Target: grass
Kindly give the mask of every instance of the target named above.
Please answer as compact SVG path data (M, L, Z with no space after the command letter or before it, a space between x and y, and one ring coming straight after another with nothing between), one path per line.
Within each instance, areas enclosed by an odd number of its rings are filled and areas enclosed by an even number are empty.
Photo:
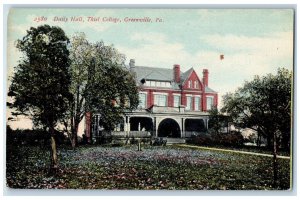
M21 146L17 147L7 146L7 186L11 188L46 188L79 189L134 189L155 190L155 189L180 190L286 190L290 188L290 161L285 159L279 159L279 179L277 188L272 188L272 158L223 152L185 148L173 146L160 147L144 146L141 151L137 151L137 146L113 147L89 146L83 146L78 148L74 151L64 147L59 148L60 169L54 177L47 174L49 162L49 150L37 147Z
M236 147L231 146L219 145L201 145L189 143L186 144L191 145L198 146L202 147L215 148L225 149L238 151L242 151L258 153L267 154L273 154L273 149L269 149L266 147L248 146L245 145ZM283 149L278 149L278 150L277 154L281 156L290 156L290 151Z

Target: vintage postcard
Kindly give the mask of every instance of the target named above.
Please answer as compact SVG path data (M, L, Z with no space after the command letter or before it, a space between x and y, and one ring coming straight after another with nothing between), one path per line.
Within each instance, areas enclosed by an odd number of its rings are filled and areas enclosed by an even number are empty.
M244 190L291 191L293 187L292 149L293 145L293 103L294 37L294 8L217 8L143 8L28 8L10 7L7 21L7 59L6 168L6 187L10 191L17 189L45 189L142 190L190 190L209 191L222 190L231 191Z

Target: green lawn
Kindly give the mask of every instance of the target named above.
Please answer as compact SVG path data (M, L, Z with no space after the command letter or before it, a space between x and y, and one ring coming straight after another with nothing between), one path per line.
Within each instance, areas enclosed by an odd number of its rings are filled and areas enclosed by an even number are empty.
M290 188L290 161L286 159L279 159L279 175L278 188L272 188L272 158L224 152L201 150L186 148L179 148L175 146L157 147L145 146L141 151L137 151L137 146L115 147L107 147L93 146L79 147L75 151L60 147L59 152L60 168L58 173L54 176L47 175L49 162L49 150L36 147L30 147L26 146L18 147L7 146L7 186L11 188L30 188L97 189L155 189L222 190L271 190L275 189L286 190Z

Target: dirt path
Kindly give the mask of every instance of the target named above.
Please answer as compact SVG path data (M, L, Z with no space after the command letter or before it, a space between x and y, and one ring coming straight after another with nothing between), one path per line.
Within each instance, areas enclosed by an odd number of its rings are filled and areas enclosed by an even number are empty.
M175 146L186 147L193 148L197 149L210 150L216 151L229 152L245 154L252 155L262 156L269 157L273 157L273 155L269 154L258 153L252 152L242 151L234 150L224 149L216 148L206 147L196 146L184 144L178 144ZM286 156L279 156L279 155L276 157L283 159L290 159L290 157Z

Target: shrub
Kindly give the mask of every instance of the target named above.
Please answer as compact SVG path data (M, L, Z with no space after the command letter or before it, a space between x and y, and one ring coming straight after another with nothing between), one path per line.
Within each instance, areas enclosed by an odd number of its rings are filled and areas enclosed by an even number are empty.
M194 134L188 141L187 139L187 143L198 145L212 145L213 141L210 135L206 134L202 134L195 136Z
M231 132L233 133L223 133L221 134L217 133L207 134L203 134L196 136L194 136L187 140L187 143L191 144L200 145L210 146L217 145L228 146L235 147L243 145L244 141L243 137L240 133L236 132Z
M167 142L167 140L162 138L155 138L153 144L151 145L156 146L166 146Z
M9 127L7 130L7 145L21 145L25 144L30 145L48 145L50 138L50 133L44 130L38 129L34 130L30 130L26 129L27 130L22 130L16 129L18 130L11 130ZM56 131L55 133L55 137L57 144L61 144L64 143L66 138L62 132Z
M102 135L96 138L96 144L101 144L99 145L108 144L112 143L113 139L114 138L110 135Z

